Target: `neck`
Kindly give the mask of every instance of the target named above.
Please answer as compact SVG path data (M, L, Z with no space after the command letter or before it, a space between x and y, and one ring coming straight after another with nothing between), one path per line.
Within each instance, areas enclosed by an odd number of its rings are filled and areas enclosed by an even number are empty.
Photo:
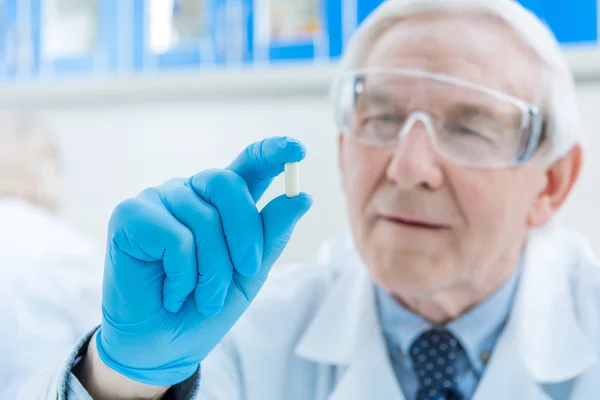
M421 293L398 294L394 293L394 298L404 307L419 315L429 322L436 325L446 324L460 317L489 297L505 283L514 272L517 265L518 255L510 260L505 259L500 263L486 270L491 273L477 276L470 276L469 279L439 290L425 294Z

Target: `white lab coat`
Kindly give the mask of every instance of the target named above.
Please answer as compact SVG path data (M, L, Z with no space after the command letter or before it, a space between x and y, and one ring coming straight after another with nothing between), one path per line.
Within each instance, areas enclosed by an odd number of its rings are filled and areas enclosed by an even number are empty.
M89 242L72 229L59 222L52 214L43 209L15 199L0 199L0 400L14 400L21 385L40 370L62 358L66 357L80 336L94 327L101 315L100 300L102 257L93 254L93 248Z
M272 274L259 296L229 334L202 364L199 398L205 400L323 400L405 399L395 377L377 318L373 286L368 273L351 248L343 246L325 254L316 265L281 268ZM494 351L474 396L474 400L508 400L516 399L539 400L558 399L587 400L600 398L600 365L598 361L600 342L600 268L586 241L574 232L560 228L531 235L524 259L524 268L511 315ZM41 398L54 399L58 389L55 385L63 371L59 370L34 382L26 393L52 393Z

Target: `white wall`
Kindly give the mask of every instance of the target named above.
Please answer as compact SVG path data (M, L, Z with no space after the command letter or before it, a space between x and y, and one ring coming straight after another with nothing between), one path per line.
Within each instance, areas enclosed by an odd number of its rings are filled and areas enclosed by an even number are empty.
M308 150L307 158L301 165L301 189L314 195L315 203L308 216L300 222L292 242L281 259L301 260L314 249L322 238L343 230L344 224L342 199L338 183L336 160L336 137L327 97L301 97L299 98L202 102L160 103L144 105L48 110L41 114L58 136L63 155L65 176L63 213L66 218L89 233L98 243L104 244L106 222L114 205L124 198L135 195L145 187L158 184L173 176L187 176L207 168L226 166L247 144L268 136L285 135L296 137L304 142ZM284 192L283 178L276 180L264 199L270 199Z
M587 129L587 138L584 157L584 167L579 181L575 187L573 193L567 201L558 221L576 228L588 237L597 253L600 254L600 125L600 82L578 83L578 97L583 119Z
M65 174L63 215L70 221L90 234L102 246L104 242L106 222L114 205L123 198L134 195L144 187L159 184L172 176L185 176L209 167L224 167L246 144L272 135L289 135L301 139L308 147L308 157L301 167L301 186L315 197L315 205L309 214L300 224L282 260L303 260L311 257L322 239L345 229L345 207L339 184L336 163L336 136L327 96L305 95L299 97L203 101L189 101L133 105L95 106L46 110L41 113L57 134L63 152ZM590 131L589 146L583 175L562 215L562 221L578 228L589 237L596 249L600 252L600 158L593 153L600 151L600 138L595 134L600 128L600 83L579 86L579 94L584 118ZM278 180L265 197L271 198L284 191L282 181Z

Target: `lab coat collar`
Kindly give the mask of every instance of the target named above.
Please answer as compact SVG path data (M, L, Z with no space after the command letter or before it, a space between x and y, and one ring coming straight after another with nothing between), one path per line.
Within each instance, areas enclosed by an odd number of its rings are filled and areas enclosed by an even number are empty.
M349 365L360 351L360 347L369 339L379 335L379 325L374 308L374 293L367 271L352 267L352 271L345 271L329 292L296 349L298 355L324 363L342 365Z
M552 231L533 233L528 241L521 278L512 312L475 394L475 399L501 399L512 398L516 395L530 399L548 399L539 384L566 381L580 374L597 362L597 355L575 314L574 297L569 284L567 265L574 262L578 245L565 242L564 237ZM348 259L333 251L331 255L343 260L347 264L340 269L340 274L295 349L297 356L326 364L348 366L348 370L330 399L373 398L404 398L391 367L385 343L377 318L374 288L369 273L355 254Z
M324 364L335 365L348 368L328 400L345 400L370 398L385 399L404 399L392 368L377 317L374 287L368 272L361 263L354 260L340 270L340 275L327 295L317 313L297 345L294 353L299 357Z
M576 243L569 243L569 237L549 231L530 234L525 255L524 266L513 309L503 333L500 337L474 395L473 400L502 400L516 398L532 400L551 400L550 396L544 391L544 384L563 382L582 374L587 369L596 363L597 355L590 341L586 336L575 314L574 294L570 290L567 266L581 256L576 250L582 248Z
M594 347L585 333L575 312L577 306L575 302L577 293L574 293L569 280L569 268L585 250L580 238L571 234L565 234L565 230L547 229L530 234L525 255L525 264L518 290L512 315L506 330L509 334L513 333L524 363L527 369L536 381L547 383L561 382L577 376L597 362L597 355Z

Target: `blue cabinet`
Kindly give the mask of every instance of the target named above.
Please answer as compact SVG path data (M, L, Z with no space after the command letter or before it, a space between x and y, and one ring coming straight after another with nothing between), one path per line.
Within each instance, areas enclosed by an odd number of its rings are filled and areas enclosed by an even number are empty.
M88 75L97 73L103 75L115 73L118 67L119 16L118 0L55 0L51 1L37 0L17 0L18 5L30 1L31 38L34 50L33 73L41 76L68 75Z
M18 28L17 19L16 0L5 0L0 3L0 75L2 80L10 79L17 73L19 62L17 48Z
M356 0L356 9L357 7L356 15L359 23L365 20L371 12L375 10L384 0Z
M0 4L0 80L13 80L42 78L140 73L209 67L234 67L240 65L268 65L282 62L299 63L329 62L340 57L347 42L356 29L384 0L2 0ZM548 24L563 45L584 44L598 45L598 0L519 0Z
M522 0L519 2L532 11L548 24L560 42L564 44L585 43L595 43L598 38L598 0Z
M589 43L595 43L598 38L598 0L520 0L521 4L532 11L549 26L562 44ZM361 22L376 8L385 0L356 0L357 16L359 22Z
M596 43L598 38L598 4L597 0L522 0L519 2L532 11L539 17L547 23L562 44L569 44Z
M217 48L217 42L220 38L219 32L222 28L225 0L134 0L133 22L134 56L134 67L136 71L193 68L197 68L203 65L212 65L218 63Z
M254 62L261 64L282 61L321 61L339 57L342 51L343 43L343 9L344 5L342 0L253 0L255 38L254 43Z

